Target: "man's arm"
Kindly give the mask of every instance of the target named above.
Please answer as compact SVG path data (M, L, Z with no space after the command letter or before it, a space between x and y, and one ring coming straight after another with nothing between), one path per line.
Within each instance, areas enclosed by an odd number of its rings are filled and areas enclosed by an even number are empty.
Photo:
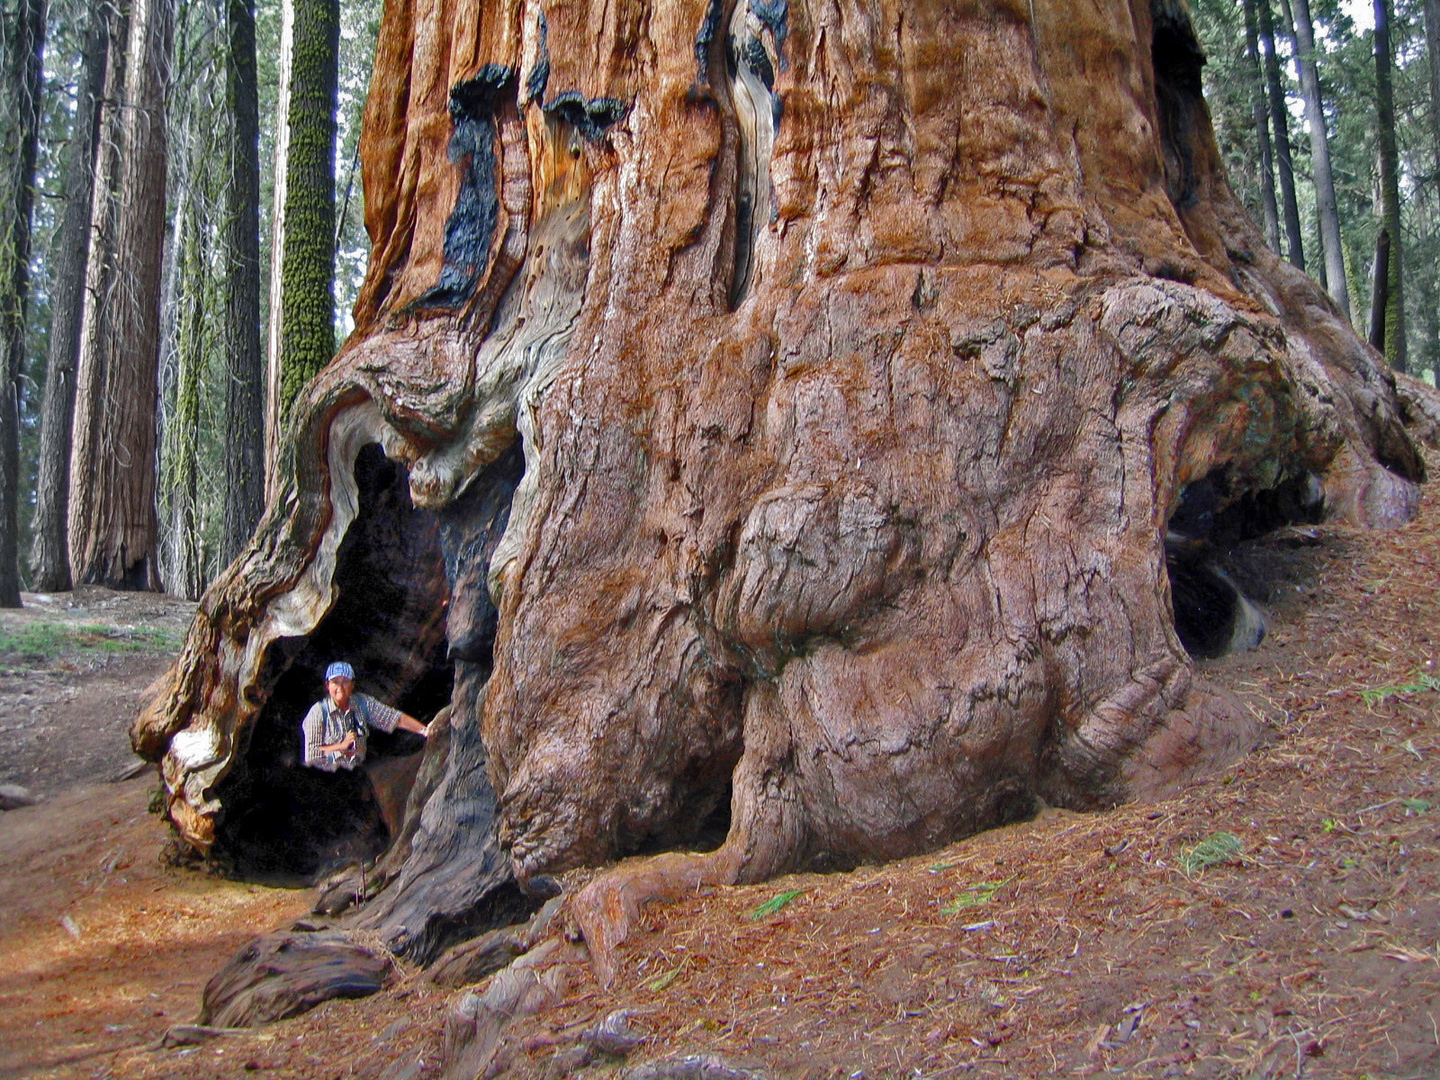
M390 732L398 728L428 737L428 726L395 708L366 695L356 695L363 698L370 724L383 731Z
M321 744L320 750L326 752L332 752L349 754L355 747L357 741L355 733L353 732L347 732L343 739L335 743L329 744Z
M397 725L403 729L420 735L423 737L428 737L428 725L422 723L407 714L401 713Z

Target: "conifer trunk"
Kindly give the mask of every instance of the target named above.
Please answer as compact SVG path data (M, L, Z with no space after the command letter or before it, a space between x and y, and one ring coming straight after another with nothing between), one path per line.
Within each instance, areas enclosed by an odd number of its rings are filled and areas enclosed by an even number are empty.
M5 152L12 202L0 221L0 354L0 462L0 607L20 607L19 524L20 474L19 450L21 383L25 359L32 218L39 132L42 63L46 24L46 0L20 0L15 17L15 37L7 51L4 92L7 116Z
M1272 0L1256 0L1259 19L1259 31L1263 54L1267 89L1267 98L1274 138L1274 147L1279 176L1287 259L1303 272L1305 268L1302 233L1295 187L1293 160L1289 135L1289 122L1281 67L1276 46Z
M257 526L263 509L265 474L264 434L265 416L265 378L260 336L259 175L259 132L254 0L230 0L227 9L226 65L228 98L233 122L233 136L227 151L226 210L222 233L227 265L225 348L228 366L225 412L227 445L221 544L221 564L228 564L239 554Z
M108 310L109 333L100 343L104 352L101 394L94 421L92 469L77 488L72 467L71 556L75 582L138 590L159 588L155 505L157 380L160 334L161 271L166 207L166 143L165 88L169 73L174 23L173 0L134 0L130 13L114 245L113 291Z
M893 858L1053 805L1082 809L1162 793L1245 752L1257 735L1247 711L1188 658L1181 623L1235 642L1238 604L1206 608L1172 585L1164 538L1202 500L1239 534L1320 515L1380 526L1413 514L1422 467L1383 369L1313 281L1272 254L1225 180L1200 91L1202 53L1180 0L819 3L586 2L410 0L386 6L361 147L372 254L351 340L303 394L256 540L204 596L179 663L131 732L138 750L163 764L167 812L190 844L243 863L317 870L332 839L315 824L354 820L360 852L383 840L360 793L325 788L296 761L296 731L331 659L351 659L363 688L419 715L444 708L449 739L430 743L403 843L359 919L395 949L421 957L536 898L564 889L599 965L646 898L783 872ZM568 870L667 848L575 889Z
M97 460L105 433L103 419L107 404L106 375L114 299L117 220L122 133L123 102L129 40L130 3L123 2L116 6L108 42L104 95L101 103L89 243L89 255L85 285L86 300L82 317L69 469L69 498L67 506L67 540L72 585L83 569L78 562L76 544L86 526L83 513L96 478Z
M1404 309L1403 253L1404 239L1400 216L1399 162L1392 80L1393 56L1390 37L1391 7L1389 0L1374 0L1375 32L1374 53L1376 68L1377 112L1377 130L1381 221L1388 240L1383 312L1384 324L1382 331L1385 356L1392 368L1403 373L1408 372L1408 348Z
M96 159L111 26L117 15L113 5L104 4L92 9L77 96L76 113L66 160L65 209L54 246L52 314L39 439L36 496L30 560L33 587L39 591L68 590L71 586L67 525L69 498L69 473L81 333L86 296Z
M272 279L268 451L271 462L280 454L279 441L289 419L291 406L304 386L334 355L334 255L335 225L334 160L338 76L339 0L286 0L291 46L283 60L281 105L285 135L283 149L278 147L276 198L279 212L275 234L278 277Z
M1259 169L1263 223L1266 240L1271 249L1278 252L1281 248L1278 205L1276 200L1273 152L1269 126L1268 99L1264 74L1261 65L1255 0L1242 0L1247 44L1247 66L1252 85L1254 127L1259 155Z
M265 503L274 497L283 417L287 412L282 399L282 350L281 345L283 281L283 255L285 248L286 219L285 215L289 153L289 113L291 98L291 75L293 51L294 5L291 1L280 4L281 19L277 65L277 99L274 130L274 151L270 229L270 270L267 311L265 417Z
M1281 0L1287 24L1293 28L1293 44L1311 140L1311 153L1323 256L1324 278L1328 293L1339 311L1349 317L1350 307L1338 208L1330 156L1329 140L1315 56L1315 45L1309 0L1294 0L1293 17L1290 8L1290 0Z

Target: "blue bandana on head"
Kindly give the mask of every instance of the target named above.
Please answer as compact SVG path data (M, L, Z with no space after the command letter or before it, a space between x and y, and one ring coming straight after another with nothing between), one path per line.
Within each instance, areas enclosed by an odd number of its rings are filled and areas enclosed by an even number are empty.
M354 671L352 667L348 662L338 661L329 665L326 671L325 680L327 683L332 680L338 678L343 678L350 679L353 683L354 677Z

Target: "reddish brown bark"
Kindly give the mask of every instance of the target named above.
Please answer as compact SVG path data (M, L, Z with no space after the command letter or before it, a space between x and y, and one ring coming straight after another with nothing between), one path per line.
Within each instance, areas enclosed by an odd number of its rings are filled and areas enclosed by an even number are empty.
M166 129L162 113L175 27L173 0L137 1L131 4L115 210L113 293L104 300L106 334L99 342L98 382L91 383L82 357L81 399L75 416L87 429L76 433L76 447L71 464L69 544L73 582L142 590L160 587L155 560L155 430L159 335L159 300L165 208Z
M575 5L420 0L387 8L362 149L373 255L352 338L299 405L287 478L251 548L208 593L170 683L135 726L136 747L163 762L173 820L197 847L224 840L223 794L232 774L254 769L263 731L282 731L328 650L362 650L393 696L418 693L423 664L400 673L397 656L438 656L427 621L444 611L455 674L448 773L430 808L498 800L499 834L518 881L543 892L545 875L691 839L728 802L720 849L621 867L585 890L575 907L599 952L646 897L702 882L758 879L790 868L892 858L1030 811L1036 800L1083 809L1162 792L1252 745L1252 721L1191 667L1172 621L1163 534L1186 486L1206 478L1226 507L1284 506L1286 494L1322 485L1329 513L1377 525L1403 520L1413 508L1421 464L1399 421L1392 382L1313 282L1269 252L1222 177L1199 88L1199 48L1178 2L931 4ZM359 581L338 544L356 544L355 510L374 501L353 466L369 441L405 466L414 505L435 510L447 580L415 573L408 638L344 629L333 613ZM434 565L434 540L400 538L384 565ZM525 471L511 500L502 463L520 447ZM505 513L476 509L505 491Z
M47 347L46 373L37 458L36 498L30 558L33 588L37 591L68 590L71 586L67 525L74 408L89 255L96 158L100 132L101 107L112 23L119 20L113 8L96 6L91 13L77 94L76 111L66 158L65 208L52 256L55 265L52 322Z

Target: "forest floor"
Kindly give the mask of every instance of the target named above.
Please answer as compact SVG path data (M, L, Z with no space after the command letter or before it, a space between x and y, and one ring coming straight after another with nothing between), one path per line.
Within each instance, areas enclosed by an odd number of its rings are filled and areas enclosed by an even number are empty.
M1440 664L1440 485L1428 485L1418 521L1388 534L1333 527L1291 532L1254 546L1246 563L1266 588L1272 630L1258 651L1202 665L1205 677L1231 689L1272 727L1267 746L1169 800L1082 816L1058 811L903 862L833 875L801 875L648 908L610 990L582 978L555 1007L516 1023L512 1076L543 1076L557 1045L621 1008L645 1039L628 1063L709 1051L777 1078L1044 1077L1427 1078L1440 1077ZM382 994L195 1046L164 1047L166 1030L195 1019L202 985L251 935L292 921L308 911L310 894L221 879L169 858L169 832L147 808L155 775L107 783L130 759L123 730L172 650L191 606L161 598L98 593L28 600L26 611L0 615L0 783L23 783L46 799L0 817L0 1077L235 1078L254 1076L412 1080L439 1073L447 1011L456 996L411 972ZM92 628L35 647L36 627L60 622ZM627 1066L609 1058L577 1075L616 1076ZM136 650L103 653L96 642L129 637Z

